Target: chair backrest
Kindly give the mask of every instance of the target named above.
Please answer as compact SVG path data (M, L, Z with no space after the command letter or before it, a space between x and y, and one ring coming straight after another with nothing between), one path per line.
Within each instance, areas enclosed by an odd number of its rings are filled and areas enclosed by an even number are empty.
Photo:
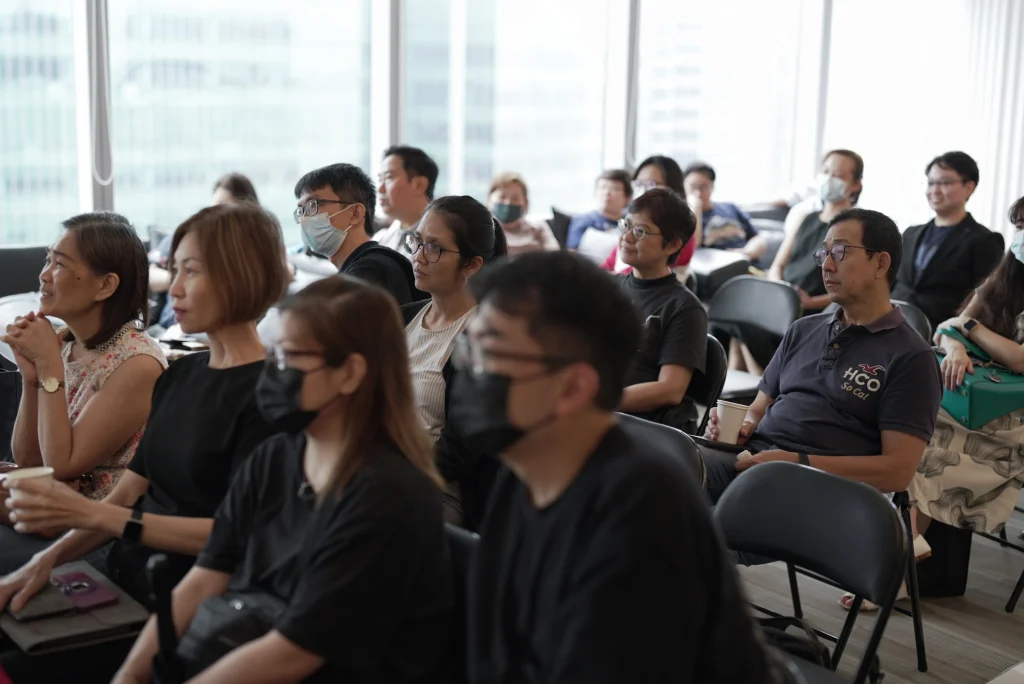
M706 486L706 472L704 463L697 446L691 438L682 431L672 427L650 421L627 414L619 414L622 427L629 434L635 438L649 442L679 457L694 476L702 489Z
M0 247L0 297L29 292L36 292L39 288L39 276L43 268L48 248L45 244L31 246L6 246Z
M445 533L448 542L453 571L454 605L454 613L450 631L449 652L449 675L452 682L468 682L468 676L466 672L466 649L469 572L472 557L479 542L478 535L446 522Z
M561 211L552 206L552 219L549 220L549 225L554 236L562 248L565 248L567 240L569 225L572 219L572 215Z
M727 355L724 348L716 337L708 335L705 369L703 373L695 372L685 395L707 409L695 434L702 435L708 421L710 408L715 407L724 386L728 369Z
M927 316L921 309L910 303L898 300L892 300L892 304L899 306L909 324L930 344L934 332L930 321Z
M906 569L908 536L892 502L871 486L807 467L785 462L769 462L752 468L738 476L724 492L715 509L715 516L730 549L766 556L798 565L831 579L850 591L878 604L883 604L893 598Z
M802 312L799 294L789 283L771 281L753 276L739 276L728 281L717 290L709 306L708 316L712 323L730 324L742 327L751 326L782 337L793 322L799 318Z

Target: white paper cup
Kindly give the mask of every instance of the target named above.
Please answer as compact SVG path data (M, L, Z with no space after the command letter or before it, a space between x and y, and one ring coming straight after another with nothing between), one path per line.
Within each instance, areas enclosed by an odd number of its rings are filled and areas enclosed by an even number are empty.
M723 400L719 400L717 406L718 425L719 433L716 441L731 444L736 444L738 440L740 430L749 407Z
M20 468L10 471L3 475L3 484L9 488L11 498L15 503L21 494L16 486L10 488L10 483L17 481L21 481L33 479L47 479L52 481L54 472L53 467L40 467Z

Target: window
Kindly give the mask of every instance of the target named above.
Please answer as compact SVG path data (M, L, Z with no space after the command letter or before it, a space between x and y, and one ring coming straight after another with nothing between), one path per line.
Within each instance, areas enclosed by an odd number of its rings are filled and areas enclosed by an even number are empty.
M0 5L0 166L0 244L50 243L55 237L59 223L78 212L77 173L77 148L75 110L75 84L73 67L72 0L12 0Z
M440 166L438 193L465 193L484 201L492 176L502 171L518 171L530 186L531 212L547 213L552 205L571 211L587 211L592 204L593 180L602 169L605 89L608 53L609 0L476 0L455 3L448 0L408 0L405 4L405 102L403 142L423 148ZM452 74L461 75L459 83L451 83ZM452 102L463 111L451 112ZM448 89L459 88L453 98Z
M287 244L295 244L300 233L292 218L295 182L307 171L334 162L354 163L369 172L369 32L371 0L303 0L287 3L255 3L244 0L225 0L200 5L172 0L120 0L108 4L112 149L115 178L115 207L132 221L144 236L148 224L171 229L209 202L215 180L227 172L239 171L252 179L262 204L279 216Z
M789 183L793 161L802 0L780 0L769 3L700 3L671 0L643 0L640 19L637 132L637 162L654 153L671 156L683 167L699 158L716 169L715 197L723 201L744 202L771 200Z

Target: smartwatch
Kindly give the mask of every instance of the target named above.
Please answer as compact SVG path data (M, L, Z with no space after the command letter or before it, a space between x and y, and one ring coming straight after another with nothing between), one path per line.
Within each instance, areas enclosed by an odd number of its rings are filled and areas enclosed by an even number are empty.
M798 460L799 464L806 466L810 466L809 457L807 453L802 452L798 452Z
M962 328L964 335L969 338L974 328L978 325L978 321L972 318L970 318L963 324Z
M130 518L126 523L122 534L122 538L128 541L136 543L140 541L143 529L143 525L142 521L143 513L140 509L133 509Z

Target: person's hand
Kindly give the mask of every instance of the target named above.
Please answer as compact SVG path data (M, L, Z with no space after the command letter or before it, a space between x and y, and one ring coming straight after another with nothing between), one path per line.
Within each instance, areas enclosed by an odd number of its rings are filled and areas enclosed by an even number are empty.
M124 666L117 672L111 682L111 684L147 684L149 680L126 670Z
M948 328L953 328L963 333L963 327L970 317L962 316L958 316L956 317L950 318L936 326L936 331ZM937 332L935 335L936 344L940 344L939 339L942 336Z
M61 341L47 317L31 313L26 316L17 318L14 324L7 326L6 334L3 340L14 350L36 367L37 375L40 366L44 366L47 372L55 372L62 366L61 351Z
M772 461L786 461L794 463L799 463L799 458L798 453L781 450L766 450L753 455L749 459L737 460L735 466L737 471L741 472L755 465Z
M30 312L26 317L16 317L14 323L6 326L5 334L0 337L0 341L7 343L10 347L14 355L16 364L22 376L24 382L29 385L34 385L38 380L38 374L34 363L29 360L25 355L20 352L18 348L10 343L15 333L25 328L31 320L34 320L35 314Z
M8 485L9 489L17 489L20 493L17 499L9 498L5 502L10 511L9 517L16 531L24 533L46 532L55 529L64 529L86 527L90 524L91 507L96 504L61 482L46 478L12 480Z
M710 408L709 419L704 438L713 441L717 441L720 434L718 424L717 407ZM737 445L745 444L753 433L756 426L751 421L744 421L740 428L737 440Z
M963 383L965 373L974 374L974 368L963 344L956 344L948 351L941 364L941 370L943 385L947 390L953 391Z
M799 295L802 308L807 309L813 307L813 302L811 296L807 292L801 288L796 288Z
M0 578L0 611L9 604L12 611L17 611L22 609L30 598L36 595L50 583L51 573L55 564L55 558L46 551L33 556L31 560L16 571Z

